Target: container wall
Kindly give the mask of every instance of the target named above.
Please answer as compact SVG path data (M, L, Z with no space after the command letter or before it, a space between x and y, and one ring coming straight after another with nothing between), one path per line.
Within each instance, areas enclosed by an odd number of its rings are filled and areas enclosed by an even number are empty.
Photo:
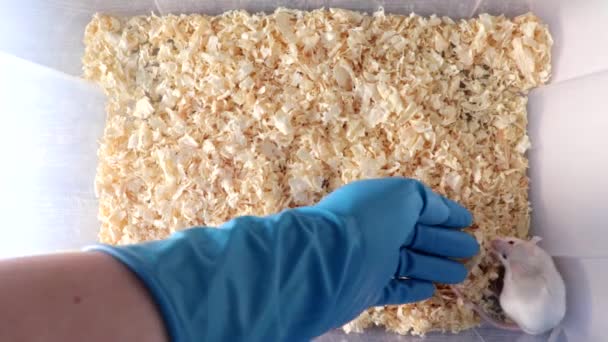
M529 98L529 133L533 145L529 153L531 186L530 197L533 209L532 224L535 233L545 240L540 244L555 256L598 258L608 258L608 144L608 118L605 103L608 92L608 70L586 76L578 77L551 84L533 91Z
M76 249L95 241L99 224L96 218L97 206L93 186L93 179L95 174L97 142L103 131L105 98L99 89L75 77L0 52L0 100L4 121L0 126L0 156L0 214L2 218L0 248L0 257L39 253L63 249Z

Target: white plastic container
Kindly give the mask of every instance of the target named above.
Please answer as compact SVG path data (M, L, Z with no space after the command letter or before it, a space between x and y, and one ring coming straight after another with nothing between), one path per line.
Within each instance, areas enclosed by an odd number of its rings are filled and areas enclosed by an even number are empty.
M606 104L608 94L608 0L573 1L569 0L490 1L412 0L361 1L331 0L264 1L230 0L219 1L121 0L96 1L0 0L0 104L2 120L0 130L0 256L4 257L78 248L95 241L98 225L96 217L97 205L93 190L97 142L101 136L105 118L104 97L99 88L80 80L83 30L94 12L103 12L118 15L185 13L194 12L216 14L232 9L271 11L278 6L306 9L338 7L371 12L381 6L388 12L448 15L457 18L471 17L484 12L512 16L532 11L548 23L555 42L553 53L553 77L549 85L532 91L529 102L529 129L533 147L529 153L534 233L544 237L542 244L555 258L567 282L569 306L561 341L605 341L608 307L608 240L608 113ZM545 339L481 328L454 335L431 334L423 341L541 341ZM336 331L323 336L318 341L417 341L421 338L392 335L379 330L372 330L363 334L345 335Z

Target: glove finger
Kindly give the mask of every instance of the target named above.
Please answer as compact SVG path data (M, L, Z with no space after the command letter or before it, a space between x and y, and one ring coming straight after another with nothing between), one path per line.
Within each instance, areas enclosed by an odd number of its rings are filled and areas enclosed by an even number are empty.
M470 226L473 222L473 217L469 210L464 207L458 203L442 196L441 195L442 200L449 210L449 215L447 219L440 225L451 228L462 228Z
M475 238L469 234L459 231L450 229L440 226L434 227L418 224L415 229L415 233L412 240L409 244L409 248L429 254L446 257L461 258L468 258L476 255L479 251L479 245Z
M449 218L449 209L443 201L440 195L434 192L428 187L426 185L422 185L422 188L420 193L423 199L424 205L421 212L419 216L418 222L428 225L437 225L442 223Z
M464 265L456 261L439 257L427 255L411 251L407 249L402 249L399 258L400 258L395 276L400 277L414 278L422 280L450 284L455 284L464 281L467 275L467 270Z
M428 187L424 185L421 194L423 197L425 205L419 217L418 222L428 225L440 225L453 228L463 228L472 224L472 216L469 211L459 204L440 195L434 192Z
M391 279L388 284L384 289L379 299L375 305L379 306L386 305L393 305L410 303L431 298L435 291L435 287L431 282L414 279Z

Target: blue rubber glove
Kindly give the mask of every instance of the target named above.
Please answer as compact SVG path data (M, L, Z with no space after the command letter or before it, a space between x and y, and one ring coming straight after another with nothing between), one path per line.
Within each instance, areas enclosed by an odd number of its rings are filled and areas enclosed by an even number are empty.
M176 233L165 240L121 247L99 246L91 248L109 253L129 267L145 284L158 305L173 341L299 341L309 340L351 320L368 307L412 302L429 298L435 292L432 282L455 283L463 281L467 273L463 265L450 259L472 257L480 248L473 237L458 230L471 224L472 218L468 211L459 205L438 195L417 181L403 178L385 178L351 183L330 194L315 206L290 209L268 217L242 217L231 220L218 229L195 228Z

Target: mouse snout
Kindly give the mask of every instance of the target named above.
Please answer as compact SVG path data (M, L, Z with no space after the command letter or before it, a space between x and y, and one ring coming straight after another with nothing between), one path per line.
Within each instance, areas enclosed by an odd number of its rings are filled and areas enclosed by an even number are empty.
M492 249L496 250L500 248L501 244L501 243L500 239L494 239L492 240L490 246L491 244Z
M501 254L506 257L511 248L511 244L509 244L509 242L505 240L500 238L496 238L491 241L491 247L494 252Z

